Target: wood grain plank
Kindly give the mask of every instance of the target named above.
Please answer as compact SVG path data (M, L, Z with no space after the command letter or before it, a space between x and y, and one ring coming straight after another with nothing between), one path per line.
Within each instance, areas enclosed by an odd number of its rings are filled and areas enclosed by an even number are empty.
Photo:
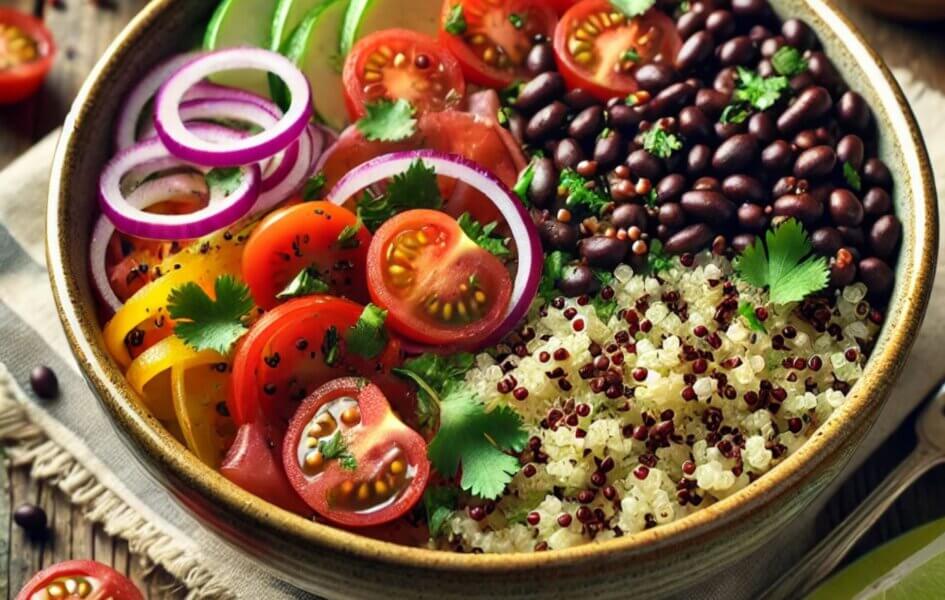
M71 558L84 559L92 559L94 551L94 529L91 523L87 522L82 515L82 510L76 506L72 506L70 512L70 521L72 541L71 548Z
M0 569L5 575L9 571L11 536L12 530L15 526L12 521L12 510L10 501L12 490L10 479L10 470L4 457L2 449L0 449L0 458L4 459L0 465ZM9 577L0 575L0 599L8 598L12 593L9 588Z
M42 541L31 540L23 530L13 525L10 534L10 558L8 572L9 590L12 595L19 591L36 570L35 566L41 561L42 551ZM13 509L25 503L36 503L39 498L39 484L31 480L27 469L19 468L11 470L10 477L11 489L10 504Z

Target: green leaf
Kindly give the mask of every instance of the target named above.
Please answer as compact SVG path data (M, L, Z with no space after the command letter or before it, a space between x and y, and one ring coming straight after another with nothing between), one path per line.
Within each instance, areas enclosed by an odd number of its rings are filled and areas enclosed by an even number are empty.
M859 192L862 188L862 183L860 174L856 169L849 161L845 161L843 165L843 173L844 177L851 189Z
M332 325L326 330L321 347L321 351L326 365L332 367L336 365L340 357L341 352L340 343L340 336L336 326Z
M535 176L535 170L534 161L531 161L520 174L513 188L513 190L516 194L527 207L530 204L527 193Z
M778 49L772 57L771 62L774 69L778 74L788 77L793 77L798 74L802 73L808 69L808 62L803 57L801 52L796 48L785 45Z
M810 241L800 223L793 219L789 219L776 228L767 232L764 243L759 238L736 258L734 265L737 275L749 284L761 289L768 287L771 302L777 304L785 304L802 300L810 294L820 291L826 287L829 279L829 270L826 259L822 257L809 257L812 248Z
M462 4L457 4L452 6L444 23L444 30L451 35L461 35L467 31L467 24L465 18Z
M320 440L318 447L319 451L326 460L333 460L337 459L343 469L353 471L357 469L357 461L354 455L348 449L347 444L340 430L336 430L333 436L327 440Z
M600 320L604 323L608 323L610 319L616 311L618 307L617 301L613 298L606 300L601 297L599 293L592 296L591 303L599 320Z
M365 105L366 115L357 121L357 127L366 139L373 141L400 141L415 135L417 122L412 105L402 98L395 101L384 99Z
M461 488L483 499L494 499L499 497L520 467L517 457L505 453L521 451L528 437L527 431L523 428L521 418L510 408L502 406L488 412L472 390L463 385L450 385L440 402L440 427L427 449L432 464L441 474L452 476L462 466Z
M522 14L514 13L510 13L508 18L510 23L512 24L514 28L519 30L523 28L525 24L525 19Z
M427 353L405 361L401 367L392 369L393 374L412 380L418 386L418 418L422 427L430 429L435 427L439 418L438 399L449 385L462 383L466 374L474 364L474 356L469 353L458 353L446 356Z
M621 61L639 62L641 58L639 54L635 49L631 48L623 52L620 57Z
M214 286L215 299L211 299L199 285L193 282L187 282L172 290L167 299L167 306L170 317L178 322L174 330L175 335L196 350L213 350L225 355L229 353L234 343L248 331L241 320L253 309L253 302L248 287L243 283L231 275L221 275L216 280Z
M556 285L563 275L565 264L569 261L571 257L563 251L556 250L546 255L543 266L542 274L539 286L538 295L548 302L559 294Z
M748 322L751 329L761 333L766 333L765 327L755 313L755 307L749 301L741 301L738 307L738 311L741 316L745 318Z
M491 235L498 225L496 221L483 225L477 221L467 212L462 214L457 221L457 223L466 235L479 246L500 259L505 259L512 255L508 247L509 238L500 237Z
M447 521L457 508L459 495L455 487L441 486L428 486L424 493L423 502L427 516L427 522L431 537L440 535Z
M611 5L617 10L621 12L628 17L633 17L644 14L646 12L655 5L655 0L611 0Z
M435 171L418 159L412 163L404 173L396 175L392 178L385 192L379 196L368 196L360 201L357 206L358 217L370 231L374 232L387 220L399 213L407 210L420 208L439 209L443 206Z
M589 181L572 169L565 169L559 175L559 187L567 191L566 203L570 210L584 210L592 214L598 215L611 203L611 199L598 191L596 187L592 189L588 187Z
M762 111L772 107L780 98L782 92L790 86L787 77L780 76L763 77L752 71L738 66L737 71L737 85L732 98L737 102L745 102L757 109Z
M359 240L358 235L363 225L359 219L355 224L345 226L339 233L336 239L337 246L342 249L349 249L358 248L360 245L360 238Z
M659 207L659 201L658 194L655 187L650 189L646 196L645 201L648 208L654 208L654 209Z
M206 184L212 189L220 189L224 196L228 196L241 186L243 175L241 167L233 167L231 168L215 168L210 170L205 176Z
M327 180L324 172L319 172L307 180L303 187L301 195L304 202L316 200L320 198L325 186Z
M387 345L388 337L385 325L388 312L370 302L363 310L357 322L348 329L346 337L346 346L348 350L366 358L374 358L380 354Z
M750 110L742 103L728 105L724 108L719 120L722 123L726 124L730 123L737 124L743 123L750 115Z
M676 151L682 148L682 142L679 137L658 127L652 127L643 134L643 148L652 155L661 158L669 158Z
M279 299L285 299L317 294L329 293L331 287L321 277L316 267L309 267L304 269L280 292L275 297Z
M672 257L665 253L662 242L657 239L655 239L650 242L647 258L648 271L652 274L656 274L669 269L672 265Z

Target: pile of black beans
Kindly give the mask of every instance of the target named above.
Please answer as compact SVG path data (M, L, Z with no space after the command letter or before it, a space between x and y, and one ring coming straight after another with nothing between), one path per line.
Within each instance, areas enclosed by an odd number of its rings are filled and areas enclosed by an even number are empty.
M582 89L568 89L557 71L551 44L538 38L526 62L533 76L509 102L505 123L517 140L529 151L541 150L528 194L545 248L574 252L581 260L558 285L565 294L573 296L594 292L596 284L590 268L611 268L624 261L636 266L645 260L653 239L661 240L665 252L684 256L710 247L716 254L736 255L779 219L794 217L804 223L816 252L830 259L831 283L836 288L859 280L866 284L875 303L888 299L894 279L893 268L901 238L901 223L893 213L891 172L876 155L876 130L871 108L860 94L849 89L821 47L815 32L800 19L779 20L765 0L697 0L682 14L677 7L663 7L674 17L683 42L677 56L658 56L654 62L640 66L635 73L640 89L628 98L615 98L604 105ZM720 121L737 85L737 67L743 67L765 77L777 75L770 59L785 44L801 51L808 68L793 77L777 104L764 111L755 110L741 124ZM573 169L609 194L614 203L601 215L575 215L568 208L558 177L563 169ZM654 126L679 136L684 146L664 159L643 149L642 134ZM859 190L844 174L845 163L860 177Z

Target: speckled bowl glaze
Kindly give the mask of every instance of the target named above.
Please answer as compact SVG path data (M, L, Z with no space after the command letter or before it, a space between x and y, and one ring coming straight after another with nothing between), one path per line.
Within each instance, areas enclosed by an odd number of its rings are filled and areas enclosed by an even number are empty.
M758 481L730 497L676 522L612 541L553 552L511 555L465 555L392 545L308 521L277 508L245 492L199 462L150 416L104 350L89 282L86 249L97 208L96 180L110 153L110 132L122 97L149 66L185 47L182 41L194 38L216 3L190 0L154 0L116 39L85 83L66 121L52 170L48 210L47 250L53 291L73 352L102 403L138 457L182 501L211 527L278 575L306 589L331 597L376 597L407 589L410 597L446 598L544 596L627 597L672 596L769 542L833 481L878 415L918 329L928 301L934 271L937 236L935 194L926 152L911 111L886 66L832 4L819 0L771 0L779 15L802 17L816 29L827 52L852 86L870 101L880 132L880 154L896 176L895 205L904 225L904 239L889 316L863 378L855 385L848 400L800 450Z

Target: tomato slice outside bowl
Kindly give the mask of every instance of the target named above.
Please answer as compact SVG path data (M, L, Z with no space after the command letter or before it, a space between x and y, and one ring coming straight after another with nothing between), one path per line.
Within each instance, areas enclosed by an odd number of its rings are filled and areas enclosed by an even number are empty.
M16 600L45 600L50 597L65 600L108 598L115 600L143 600L143 595L127 577L110 567L95 561L85 560L72 560L52 565L39 572L30 579L16 597Z
M10 104L19 102L33 95L41 85L52 66L56 51L56 45L51 33L39 19L12 8L0 7L0 29L14 32L16 36L27 39L27 47L32 49L24 51L36 53L33 59L20 54L7 46L9 42L3 41L5 36L0 36L0 104Z

